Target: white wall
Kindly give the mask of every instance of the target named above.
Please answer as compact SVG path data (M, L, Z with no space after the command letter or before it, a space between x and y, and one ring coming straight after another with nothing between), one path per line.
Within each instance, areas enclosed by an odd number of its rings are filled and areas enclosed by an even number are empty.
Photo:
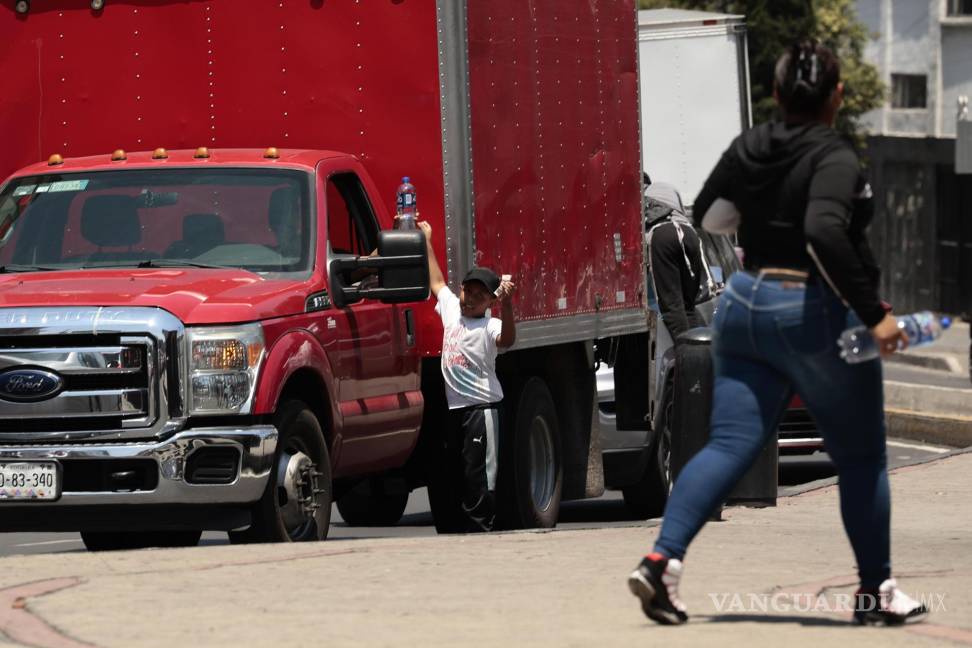
M933 44L929 42L929 3L921 0L894 0L892 4L892 31L890 67L889 73L928 74Z
M885 44L884 39L881 6L883 0L857 0L856 8L859 19L866 27L872 38L865 45L864 54L865 60L877 66L882 79L886 79L887 75L884 69L883 58ZM871 111L862 116L861 122L869 132L877 134L883 132L884 126L885 108L882 107Z
M890 93L886 105L867 114L861 119L872 134L954 137L957 96L972 96L972 21L940 21L945 15L945 0L856 0L856 8L860 19L874 36L865 48L865 59L877 67L890 92L891 73L924 74L928 76L927 109L890 109Z
M954 137L956 132L957 99L961 94L972 98L972 25L951 26L942 25L942 136Z

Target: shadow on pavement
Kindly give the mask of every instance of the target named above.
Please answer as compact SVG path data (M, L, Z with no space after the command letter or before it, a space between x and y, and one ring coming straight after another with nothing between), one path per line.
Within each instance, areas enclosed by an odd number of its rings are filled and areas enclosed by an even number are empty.
M854 627L849 621L817 616L792 616L749 614L724 614L720 615L695 615L690 618L694 620L700 620L710 623L753 623L776 624L797 624L805 626L822 627L842 627L849 628Z
M618 522L628 521L639 522L639 518L632 516L621 499L607 501L601 500L575 501L562 503L558 523Z
M809 456L785 456L780 459L779 486L789 486L802 484L835 476L836 472L835 466L826 454L819 453Z

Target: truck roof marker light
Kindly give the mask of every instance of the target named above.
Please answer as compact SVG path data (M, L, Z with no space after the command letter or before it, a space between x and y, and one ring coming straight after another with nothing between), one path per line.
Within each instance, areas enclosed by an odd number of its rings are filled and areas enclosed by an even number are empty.
M202 146L197 148L195 152L193 157L196 159L207 159L211 156L208 148Z
M279 153L277 147L268 147L265 152L263 157L270 159L279 159Z
M152 155L152 159L168 159L168 154L165 148L160 148L155 149Z
M111 161L123 161L127 160L126 152L122 149L116 149L111 156Z
M62 156L59 154L52 154L48 160L48 166L56 166L63 165L64 161Z
M703 20L703 25L706 26L710 26L718 24L718 21L714 19L705 19L707 20Z

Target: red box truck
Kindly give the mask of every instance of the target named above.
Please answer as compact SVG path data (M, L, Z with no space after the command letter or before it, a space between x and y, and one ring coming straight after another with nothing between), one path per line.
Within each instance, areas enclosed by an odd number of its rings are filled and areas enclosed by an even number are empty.
M488 265L516 279L517 345L498 361L506 398L499 487L500 507L509 526L553 526L561 500L597 496L604 490L595 414L593 341L646 332L635 8L633 1L298 0L122 3L56 0L0 6L1 122L6 125L0 160L0 359L0 530L80 530L89 548L194 543L203 529L224 529L239 541L320 539L326 535L333 500L352 524L389 523L401 516L409 489L429 484L437 527L450 530L455 516L438 482L444 402L438 363L442 330L432 308L422 234L393 230L391 208L400 177L411 176L453 286L471 265Z

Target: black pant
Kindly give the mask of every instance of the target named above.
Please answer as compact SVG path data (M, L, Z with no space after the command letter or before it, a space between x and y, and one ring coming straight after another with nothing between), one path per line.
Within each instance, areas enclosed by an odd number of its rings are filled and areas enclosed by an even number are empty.
M448 455L452 466L461 467L461 476L457 475L458 486L461 493L462 508L468 517L470 530L492 530L495 513L495 494L496 464L498 445L497 439L499 426L499 403L494 403L449 410L447 440Z

